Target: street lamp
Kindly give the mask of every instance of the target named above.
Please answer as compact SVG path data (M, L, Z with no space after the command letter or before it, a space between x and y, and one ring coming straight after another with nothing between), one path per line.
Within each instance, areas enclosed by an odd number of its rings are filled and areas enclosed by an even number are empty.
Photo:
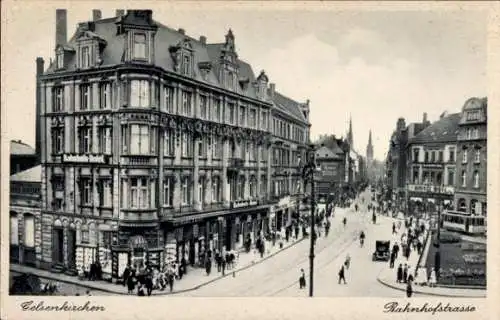
M315 234L314 230L315 220L315 185L314 176L317 171L319 171L315 161L315 148L314 144L310 144L307 156L307 159L302 169L302 176L304 183L304 187L308 180L311 185L310 204L311 208L310 227L310 253L309 257L310 261L310 277L309 296L312 297L313 296L314 262L314 248Z

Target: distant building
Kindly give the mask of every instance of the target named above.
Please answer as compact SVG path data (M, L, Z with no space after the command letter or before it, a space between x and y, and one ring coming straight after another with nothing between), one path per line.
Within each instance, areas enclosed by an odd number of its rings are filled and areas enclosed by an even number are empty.
M10 143L10 173L11 175L16 173L33 167L37 165L38 160L38 156L35 149L19 140L12 140Z
M457 137L459 129L458 125L461 117L460 113L446 115L443 114L439 120L431 124L416 135L408 140L406 155L407 162L406 175L406 196L408 209L410 213L437 212L439 206L446 208L452 208L454 196L456 176L456 155Z
M467 100L463 107L459 118L458 129L458 135L456 163L456 174L457 178L455 182L455 204L453 209L462 214L480 216L486 217L487 213L487 98L472 98Z
M319 176L316 180L316 193L319 198L327 199L330 193L334 192L337 188L345 183L345 153L336 143L332 146L328 147L324 146L319 148L316 152L316 162L321 170Z
M10 228L10 261L33 266L38 266L41 259L41 249L43 240L40 233L41 225L41 166L39 165L10 176L10 201L9 206Z

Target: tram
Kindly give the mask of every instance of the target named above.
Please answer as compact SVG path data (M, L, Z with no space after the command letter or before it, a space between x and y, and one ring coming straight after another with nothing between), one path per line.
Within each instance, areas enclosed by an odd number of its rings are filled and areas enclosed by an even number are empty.
M452 211L448 210L442 212L442 218L443 228L452 231L457 231L462 232L466 234L484 234L486 231L486 217L473 215L462 212L456 211Z

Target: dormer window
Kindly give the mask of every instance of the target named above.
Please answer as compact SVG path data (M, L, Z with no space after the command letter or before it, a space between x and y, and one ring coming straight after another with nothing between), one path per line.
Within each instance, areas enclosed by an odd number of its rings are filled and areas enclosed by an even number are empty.
M183 64L182 68L184 76L185 75L190 75L191 73L191 60L189 55L184 55L183 60Z
M64 53L62 50L58 52L56 57L57 69L61 69L64 68Z
M144 34L134 34L134 46L133 50L135 59L146 59L146 35Z
M81 48L81 66L83 69L91 67L90 66L90 60L91 62L90 55L90 48L87 46Z

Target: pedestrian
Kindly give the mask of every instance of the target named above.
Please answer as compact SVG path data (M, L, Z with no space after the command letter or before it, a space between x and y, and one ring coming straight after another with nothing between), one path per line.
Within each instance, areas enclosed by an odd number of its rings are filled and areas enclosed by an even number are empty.
M420 256L422 249L422 244L420 240L418 240L417 243L417 252Z
M406 283L407 283L408 273L408 267L406 263L405 262L403 269L403 282Z
M397 233L396 230L396 226L394 222L393 221L392 228L392 234L396 234Z
M338 284L342 283L341 282L342 279L345 285L346 283L345 276L345 272L344 265L342 265L339 271L338 276L339 277L338 280Z
M149 296L151 296L153 288L153 282L151 273L150 272L146 275L145 284L145 285L148 297Z
M411 297L413 293L412 282L410 281L408 281L406 288L406 293L408 298L410 298Z
M401 283L403 279L403 269L402 264L399 264L397 271L397 283Z
M207 275L208 276L210 275L211 269L211 262L209 258L207 258L205 262L205 267Z
M225 273L226 266L226 262L225 258L222 258L221 264L222 270L222 274L224 277Z
M395 253L393 250L390 257L390 267L391 269L394 268L395 257Z
M399 251L399 246L397 242L395 242L393 246L393 251L395 254L395 259L397 259Z
M130 275L130 264L128 264L125 269L123 273L122 279L123 277L123 286L126 286L128 282L128 279Z
M131 274L127 279L127 283L128 293L131 294L132 294L135 288L135 278L133 274Z
M215 258L217 266L217 271L220 272L221 272L221 256L218 250L215 254Z
M350 259L351 259L349 254L347 254L345 260L344 264L347 270L348 268L349 270L350 263Z
M411 251L410 245L407 245L406 248L406 253L405 255L407 260L409 259Z
M436 272L434 268L432 266L429 279L429 286L431 287L435 287L437 281L436 280Z
M306 283L305 274L303 269L301 269L301 274L299 278L299 285L300 289L302 289L306 287Z

